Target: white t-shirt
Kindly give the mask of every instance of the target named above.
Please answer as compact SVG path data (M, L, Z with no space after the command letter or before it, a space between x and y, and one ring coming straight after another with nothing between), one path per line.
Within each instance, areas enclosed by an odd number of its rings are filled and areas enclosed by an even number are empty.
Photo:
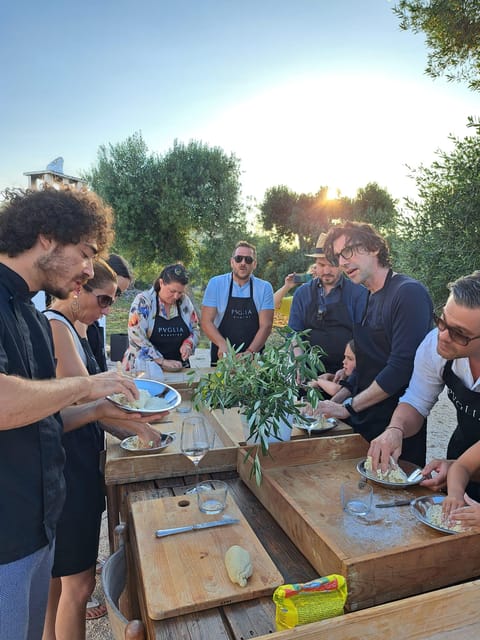
M414 362L414 369L407 389L398 402L408 404L415 408L422 416L427 417L445 386L442 377L447 360L438 354L437 349L438 329L432 329L427 335L417 349ZM471 371L468 358L453 359L452 371L470 391L480 392L480 379L474 380Z

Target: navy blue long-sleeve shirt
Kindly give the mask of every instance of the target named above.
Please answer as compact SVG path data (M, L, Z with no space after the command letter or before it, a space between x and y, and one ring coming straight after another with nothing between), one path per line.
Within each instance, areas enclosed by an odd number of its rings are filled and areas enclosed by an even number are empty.
M407 387L412 373L415 353L420 343L432 328L433 308L431 299L425 286L416 280L401 274L396 274L392 279L389 287L381 289L370 296L364 323L369 326L383 326L390 343L391 347L386 364L376 377L375 381L384 391L390 395L397 393Z

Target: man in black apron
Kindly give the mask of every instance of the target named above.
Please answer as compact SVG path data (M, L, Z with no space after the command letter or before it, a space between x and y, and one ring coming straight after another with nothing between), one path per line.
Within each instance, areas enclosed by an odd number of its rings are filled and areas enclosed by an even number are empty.
M446 454L451 462L480 440L480 272L477 271L448 285L450 294L444 309L434 317L437 328L428 334L417 350L413 374L406 392L400 401L385 432L371 443L370 453L375 462L385 466L390 455L397 457L402 450L403 438L410 438L418 433L425 418L435 404L442 387L447 386L448 396L455 408L457 416L457 426L450 439ZM445 486L449 462L436 459L425 465L424 474L436 471L437 476L421 483L436 491ZM466 492L475 500L480 500L480 483L470 483Z
M230 262L233 272L212 278L207 286L203 301L201 317L201 328L211 341L211 365L215 365L217 361L227 350L227 340L236 348L241 347L241 351L255 353L262 350L272 329L274 308L272 287L268 282L254 277L253 272L256 266L256 251L255 246L241 240L236 246Z
M316 257L316 277L308 283L301 286L294 294L288 324L291 329L298 332L310 329L307 338L311 345L321 346L326 355L322 359L326 372L334 374L343 367L344 352L347 343L352 339L354 322L362 318L365 308L368 292L364 286L355 284L345 277L340 269L329 262L324 252L324 245L326 234L322 233L319 237L314 253L306 254L307 257Z
M416 349L431 327L432 319L432 304L427 290L421 283L407 276L393 272L390 266L389 251L386 242L369 224L347 223L343 226L335 227L329 232L325 245L327 256L338 261L339 265L353 282L365 284L370 294L364 316L361 322L355 324L353 332L356 354L357 393L352 397L347 390L342 389L332 400L320 402L318 410L326 415L349 420L352 427L369 441L381 434L388 425L400 397L406 389L412 372ZM405 443L403 457L419 465L424 465L426 452L426 423L421 430Z

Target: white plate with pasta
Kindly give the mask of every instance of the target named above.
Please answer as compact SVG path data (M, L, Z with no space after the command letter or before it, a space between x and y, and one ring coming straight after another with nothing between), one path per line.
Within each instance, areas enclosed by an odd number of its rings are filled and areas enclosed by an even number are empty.
M365 478L373 481L383 486L391 488L404 488L416 485L423 480L423 476L412 482L407 482L407 476L419 467L410 462L399 460L397 469L390 469L386 474L379 473L375 473L371 468L369 464L369 457L357 463L357 471Z
M175 439L175 434L165 434L161 434L161 441L159 445L153 447L153 442L145 443L141 442L136 435L128 437L121 441L120 446L123 449L131 453L142 454L153 454L165 450Z
M417 519L424 524L438 531L449 534L461 533L465 531L460 524L445 522L442 513L442 504L446 495L433 495L431 496L425 496L414 499L411 503L410 507L411 511Z

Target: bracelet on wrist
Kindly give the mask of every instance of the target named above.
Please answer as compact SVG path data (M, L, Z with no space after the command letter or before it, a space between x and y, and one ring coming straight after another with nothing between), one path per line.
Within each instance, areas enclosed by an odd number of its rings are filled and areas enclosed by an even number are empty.
M395 426L390 426L389 428L388 426L386 430L390 430L394 429L399 430L404 438L405 434L402 428Z

